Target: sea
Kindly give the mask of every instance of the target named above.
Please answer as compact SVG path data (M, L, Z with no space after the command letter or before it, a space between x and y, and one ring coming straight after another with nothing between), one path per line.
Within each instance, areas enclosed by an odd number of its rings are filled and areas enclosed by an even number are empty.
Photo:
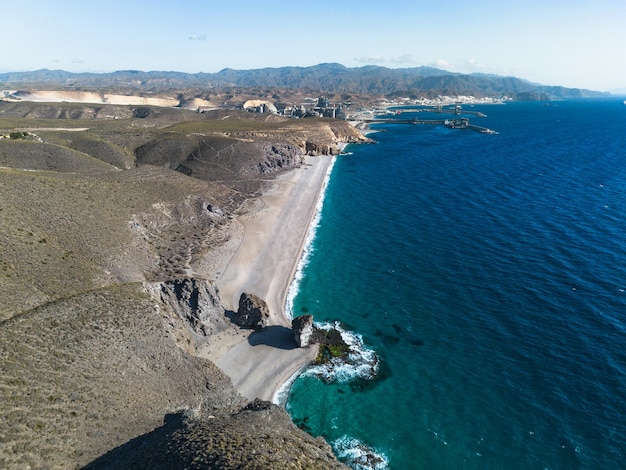
M296 424L314 436L323 436L343 462L356 469L626 469L626 108L621 97L584 100L463 105L461 112L483 112L487 117L468 116L473 124L493 129L497 135L441 126L386 123L372 125L374 144L350 145L334 162L318 217L288 303L293 316L310 313L320 327L338 326L354 351L346 362L310 367L290 387L285 405ZM442 119L434 113L402 113L398 118Z

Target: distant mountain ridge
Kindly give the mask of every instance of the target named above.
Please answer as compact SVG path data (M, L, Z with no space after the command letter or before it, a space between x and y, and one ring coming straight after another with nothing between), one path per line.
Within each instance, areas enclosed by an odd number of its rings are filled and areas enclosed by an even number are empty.
M310 89L333 93L356 93L392 96L444 96L472 95L478 97L493 97L505 95L514 99L560 99L605 96L609 93L583 89L541 85L518 78L484 74L461 74L431 67L400 68L394 69L373 65L351 68L335 63L325 63L307 67L287 67L240 70L227 68L215 73L188 73L172 71L151 71L125 70L108 73L78 73L45 69L28 72L12 72L0 74L0 84L22 84L53 85L68 87L119 87L147 91L163 91L193 87L212 88L239 87L264 87L298 89Z

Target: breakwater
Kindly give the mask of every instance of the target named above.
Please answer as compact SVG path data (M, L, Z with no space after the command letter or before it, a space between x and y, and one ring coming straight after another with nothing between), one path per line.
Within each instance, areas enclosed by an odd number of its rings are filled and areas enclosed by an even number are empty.
M487 134L497 134L497 132L488 128L471 124L468 118L448 119L435 120L411 118L413 119L389 118L380 118L377 117L373 118L358 119L358 122L368 123L384 123L401 124L424 125L443 125L451 129L466 129Z

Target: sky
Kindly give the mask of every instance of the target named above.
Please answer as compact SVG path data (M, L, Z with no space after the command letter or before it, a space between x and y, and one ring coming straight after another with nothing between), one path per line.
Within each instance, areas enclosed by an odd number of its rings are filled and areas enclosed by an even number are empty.
M605 91L626 90L626 0L336 0L106 0L0 0L0 72L58 69L76 72L110 72L118 70L163 70L187 72L217 72L223 68L244 69L290 66L308 66L335 61L349 67L379 65L391 68L433 66L454 72L467 73L477 72L519 77L537 83Z

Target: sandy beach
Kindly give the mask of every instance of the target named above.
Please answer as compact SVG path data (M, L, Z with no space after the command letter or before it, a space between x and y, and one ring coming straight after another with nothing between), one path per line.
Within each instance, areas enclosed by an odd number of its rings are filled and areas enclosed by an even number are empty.
M237 310L239 296L243 291L254 294L267 301L270 311L270 326L263 332L250 333L245 330L230 330L216 335L212 342L212 346L205 355L219 366L232 380L234 385L241 394L250 399L259 398L276 402L279 389L312 360L317 353L317 347L297 348L290 327L292 322L285 314L286 295L295 273L332 158L331 156L306 157L304 166L277 177L272 186L262 197L259 209L239 217L237 222L242 224L244 233L240 246L217 282L225 309Z

